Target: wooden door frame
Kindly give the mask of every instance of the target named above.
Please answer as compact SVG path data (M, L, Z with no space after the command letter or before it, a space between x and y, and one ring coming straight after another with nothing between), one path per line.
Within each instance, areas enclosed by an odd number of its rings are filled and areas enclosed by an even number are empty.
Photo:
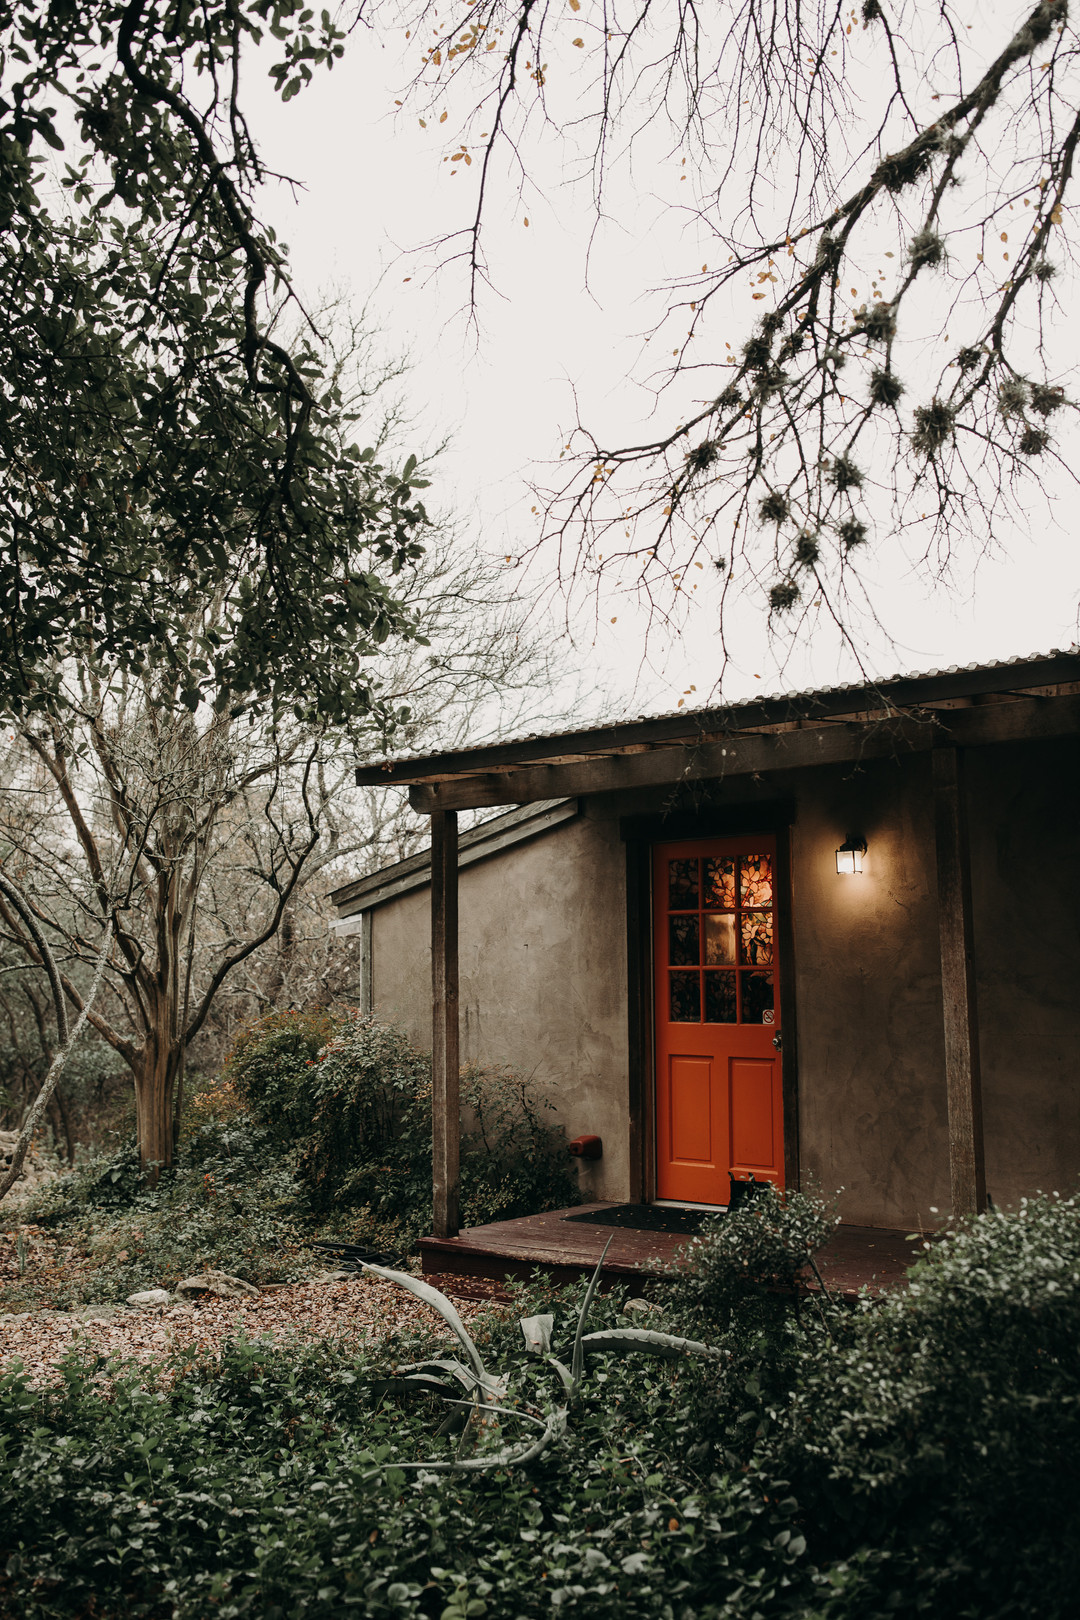
M792 824L796 813L793 801L785 799L728 808L654 815L632 815L620 818L620 832L626 847L626 894L628 991L628 1078L630 1197L632 1202L651 1202L656 1192L655 1115L654 977L652 911L652 854L655 844L769 832L776 840L776 910L780 1003L783 1009L781 1061L785 1185L799 1188L797 1023L792 905Z

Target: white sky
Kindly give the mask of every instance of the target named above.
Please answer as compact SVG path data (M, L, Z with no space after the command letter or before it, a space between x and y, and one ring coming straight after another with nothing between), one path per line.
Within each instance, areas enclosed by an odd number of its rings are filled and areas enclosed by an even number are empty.
M392 351L408 351L415 365L406 389L425 441L452 434L453 444L439 465L432 505L455 511L482 548L495 554L517 554L536 531L528 482L563 445L578 409L610 442L647 435L651 396L627 377L642 374L640 336L654 318L642 292L696 263L700 239L666 210L679 178L678 159L658 154L650 172L620 182L612 196L619 219L594 238L587 289L585 257L594 223L588 188L567 185L558 136L542 141L534 171L540 186L520 196L502 180L489 217L488 252L496 290L484 297L478 334L464 317L467 287L459 265L429 273L435 256L422 247L469 217L477 168L443 164L453 123L420 129L416 110L394 116L405 73L402 60L369 35L356 34L342 62L285 106L251 69L245 100L266 164L302 183L302 192L271 184L256 207L289 245L298 286L310 297L333 283L367 308ZM968 663L1070 645L1076 638L1080 570L1076 498L1063 484L1051 510L1033 494L1029 531L995 535L996 557L960 560L943 584L912 568L898 541L878 544L863 570L885 632L867 623L863 633L867 664L874 674ZM633 712L671 707L693 683L702 702L716 679L716 646L707 606L692 612L680 637L654 638L643 663L645 621L623 601L603 599L595 619L579 617L568 660L601 672ZM826 630L791 650L769 642L762 611L745 602L736 632L736 666L724 679L727 698L856 678L859 672Z

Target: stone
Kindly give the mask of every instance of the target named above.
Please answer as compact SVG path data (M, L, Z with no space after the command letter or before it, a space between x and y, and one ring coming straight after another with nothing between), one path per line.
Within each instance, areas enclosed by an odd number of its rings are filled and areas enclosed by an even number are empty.
M182 1298L203 1294L219 1297L231 1298L258 1297L259 1290L241 1279L216 1269L209 1269L204 1272L184 1279L176 1285L176 1294Z
M161 1289L152 1289L131 1294L127 1298L127 1304L138 1308L147 1309L169 1305L171 1303L172 1297L168 1290Z

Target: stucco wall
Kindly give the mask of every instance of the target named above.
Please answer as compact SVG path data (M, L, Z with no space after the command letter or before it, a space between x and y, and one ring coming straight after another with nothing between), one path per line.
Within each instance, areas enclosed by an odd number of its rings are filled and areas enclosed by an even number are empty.
M598 1134L605 1144L602 1160L579 1164L583 1193L616 1200L628 1197L625 857L616 824L576 821L461 871L459 898L462 1061L511 1066L534 1081L537 1091L552 1103L569 1137ZM377 1014L403 1025L420 1045L430 1048L431 997L428 889L424 889L375 910L373 998Z
M839 1205L846 1222L900 1227L934 1222L933 1205L943 1211L949 1203L944 1063L929 759L920 754L898 761L870 761L859 772L838 768L801 773L790 781L799 807L793 830L793 905L798 1026L800 1154L801 1175L828 1193L844 1188ZM869 845L861 876L837 876L834 850L848 832L864 835Z
M1007 1205L1034 1189L1072 1191L1080 1177L1080 774L1080 748L1073 739L1063 743L1029 743L971 752L967 765L970 797L980 814L972 817L972 862L988 1188L996 1203Z
M628 1196L625 867L618 815L793 798L793 911L799 1071L799 1146L802 1175L829 1193L843 1186L840 1209L849 1223L911 1228L949 1210L947 1129L929 757L922 755L696 786L683 807L670 792L589 800L585 817L462 872L460 899L463 1051L466 1059L513 1065L554 1102L570 1136L593 1132L604 1139L604 1160L584 1170L584 1191L615 1200ZM1080 905L1080 855L1075 807L1080 800L1080 752L1072 741L972 749L967 756L988 1186L1002 1207L1036 1188L1069 1190L1080 1176ZM378 909L374 917L375 1008L408 1028L420 1044L430 1044L429 896L425 889ZM864 834L869 849L861 877L837 877L833 852L847 832Z

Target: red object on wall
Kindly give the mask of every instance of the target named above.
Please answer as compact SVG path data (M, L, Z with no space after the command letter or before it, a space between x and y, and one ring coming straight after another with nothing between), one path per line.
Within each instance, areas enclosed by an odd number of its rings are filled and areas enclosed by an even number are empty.
M569 1152L574 1155L593 1160L601 1159L603 1150L602 1140L599 1136L591 1135L585 1135L572 1140L568 1144Z
M724 1206L729 1202L730 1173L783 1185L783 1118L779 1047L781 1016L777 987L774 875L775 840L769 836L684 841L655 847L653 899L655 936L656 1012L657 1197Z

